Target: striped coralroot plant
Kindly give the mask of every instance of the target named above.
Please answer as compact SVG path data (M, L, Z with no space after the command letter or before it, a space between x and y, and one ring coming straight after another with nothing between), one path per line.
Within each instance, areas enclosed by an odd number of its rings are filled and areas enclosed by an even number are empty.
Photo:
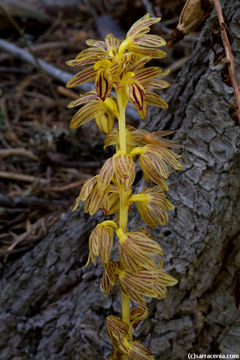
M85 202L84 211L92 215L102 208L105 215L115 215L114 220L106 220L96 226L89 238L89 258L96 267L98 255L104 268L100 289L109 296L117 281L121 288L122 311L121 318L111 315L107 317L107 331L113 346L113 351L110 360L148 360L153 359L151 352L145 345L133 339L132 330L149 315L145 301L145 296L161 299L166 297L167 287L174 285L178 282L163 269L161 258L163 252L159 244L153 240L149 230L144 227L128 232L128 214L131 206L135 202L143 221L152 228L159 224L166 225L168 220L167 210L173 210L173 206L166 197L165 192L168 188L166 181L169 175L169 166L177 170L183 169L183 165L178 161L179 156L169 149L180 147L164 137L173 131L159 131L151 133L145 130L126 125L125 118L126 106L130 101L137 110L142 120L146 118L148 105L153 105L165 109L169 106L158 94L150 90L167 88L170 84L161 78L169 72L154 66L144 67L151 60L165 57L166 53L158 48L166 44L161 37L149 34L150 26L158 22L160 18L152 18L147 14L131 26L123 42L108 33L105 41L89 40L85 41L90 47L78 54L75 59L66 63L71 66L84 66L83 70L79 72L67 83L67 87L73 87L85 82L95 80L95 89L82 95L76 100L69 103L69 108L81 106L72 119L70 127L75 129L93 119L100 130L106 134L105 147L115 145L116 153L104 163L99 173L84 184L77 199L73 210L77 209L80 201ZM135 177L135 163L136 159L143 172L146 183L152 182L155 186L146 186L142 192L133 194L132 187ZM112 259L112 249L115 236L118 240L118 259ZM118 119L118 126L114 127L114 119Z

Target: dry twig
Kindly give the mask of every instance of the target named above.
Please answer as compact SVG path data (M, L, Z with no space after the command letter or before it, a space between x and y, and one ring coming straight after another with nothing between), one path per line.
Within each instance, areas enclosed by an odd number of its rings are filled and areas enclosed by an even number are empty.
M46 184L48 181L45 179L39 179L33 176L29 175L22 174L9 172L5 171L0 171L0 178L7 179L7 180L11 180L27 182L33 182L38 181L43 184Z
M238 118L239 126L240 124L240 95L236 75L234 63L234 59L231 48L227 32L227 26L224 20L221 5L219 0L214 0L214 3L218 17L219 22L220 26L221 35L226 55L228 69L231 82L233 88L236 101L237 108L236 110Z
M36 156L30 151L23 148L7 148L9 149L4 149L0 150L0 160L10 157L14 156L21 157L25 157L29 158L33 160L38 160L37 156Z
M52 85L51 80L47 75L39 62L37 57L34 54L30 46L29 45L28 41L25 36L24 32L18 25L11 15L9 15L7 11L0 5L0 9L5 16L7 17L14 27L19 33L23 40L27 48L33 57L36 64L36 65L46 80L48 84L50 90L53 96L57 103L58 103L58 98L57 94L54 89Z
M0 48L23 60L32 65L36 68L36 62L33 56L25 50L16 46L5 40L1 39L0 40ZM72 78L73 74L69 73L57 68L54 66L38 58L38 61L41 66L46 73L62 83L66 84L65 83ZM83 91L88 91L92 90L92 86L89 84L83 84L79 86L79 89Z

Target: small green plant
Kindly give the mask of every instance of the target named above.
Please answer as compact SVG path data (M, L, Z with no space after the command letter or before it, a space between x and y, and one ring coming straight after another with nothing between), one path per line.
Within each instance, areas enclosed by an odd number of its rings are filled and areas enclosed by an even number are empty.
M93 119L100 130L106 134L105 147L115 145L116 153L106 161L99 173L84 184L77 199L73 210L77 209L81 200L85 202L84 211L92 215L102 208L105 215L115 215L115 219L104 221L96 226L89 238L89 258L95 266L99 255L104 268L100 289L109 296L116 282L120 284L122 304L122 318L112 315L107 317L107 331L114 349L109 359L116 360L124 359L148 360L153 359L150 350L140 342L133 340L132 329L149 315L145 302L145 297L166 298L167 288L178 282L163 269L161 257L163 252L159 244L153 240L150 231L144 227L128 232L128 213L134 202L143 220L151 228L159 224L166 225L168 221L167 211L175 208L166 197L165 193L168 189L166 180L169 176L168 165L177 170L183 169L183 165L178 161L179 156L169 149L180 147L163 136L173 133L173 131L159 131L151 133L145 130L125 125L125 110L129 100L137 110L142 120L146 118L148 105L153 105L165 109L169 106L158 94L150 90L167 88L170 84L161 78L169 72L154 66L144 67L150 60L165 57L166 53L158 48L166 45L165 40L158 36L149 34L150 26L158 22L160 18L152 18L147 14L133 24L122 42L109 33L104 41L90 40L85 41L90 47L83 51L73 60L66 62L71 66L86 66L67 83L67 87L75 87L85 82L95 80L95 90L86 93L70 103L69 107L81 106L72 119L70 127L75 129ZM135 177L135 163L136 159L144 174L146 183L153 182L155 186L146 186L140 193L132 194L132 187ZM115 234L118 241L118 259L112 259L112 250ZM114 127L115 117L118 121L118 127ZM139 305L130 307L130 301Z

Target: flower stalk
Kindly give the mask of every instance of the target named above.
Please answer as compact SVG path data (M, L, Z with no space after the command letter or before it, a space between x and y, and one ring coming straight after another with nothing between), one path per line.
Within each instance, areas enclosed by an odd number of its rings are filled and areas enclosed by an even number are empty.
M122 306L121 317L111 315L107 317L107 331L113 346L113 351L109 360L154 360L151 352L146 346L133 339L132 329L148 316L145 297L165 298L167 293L167 286L173 286L178 282L162 268L162 258L163 252L159 244L153 240L150 231L143 227L131 232L128 229L128 213L135 202L140 215L148 226L166 225L168 221L168 211L174 208L166 197L168 187L166 180L170 175L169 166L179 171L184 167L178 160L179 156L169 148L179 148L178 144L163 138L174 131L158 131L153 133L126 125L125 112L129 100L137 110L142 120L146 118L149 104L164 109L168 106L164 99L152 90L162 89L171 85L162 78L169 72L157 67L144 67L150 60L165 57L166 53L158 48L167 44L161 37L149 34L150 26L158 22L160 18L151 18L148 13L131 26L125 40L121 41L110 34L103 41L87 40L89 48L81 52L75 59L68 62L69 66L85 66L67 83L68 87L77 86L83 82L95 80L95 90L82 95L76 100L70 103L69 107L81 106L71 121L70 128L75 129L93 119L100 130L106 134L105 146L115 145L115 154L105 162L99 173L84 184L77 199L73 210L77 209L80 201L85 202L84 211L92 215L100 209L107 215L115 215L114 220L106 220L96 226L89 237L89 258L96 267L98 256L104 268L100 289L108 296L117 282L120 284ZM140 193L132 194L135 177L135 164L136 160L142 170L147 185ZM118 240L118 259L111 258L114 239ZM116 118L119 126L113 126ZM150 180L155 186L149 186Z

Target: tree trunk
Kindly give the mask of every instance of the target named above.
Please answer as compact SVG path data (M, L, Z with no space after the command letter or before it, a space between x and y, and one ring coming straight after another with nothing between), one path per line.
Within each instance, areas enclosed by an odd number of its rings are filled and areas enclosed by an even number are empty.
M162 301L151 301L149 305L151 317L141 325L137 332L142 340L151 332L151 347L156 360L185 359L188 353L240 354L240 318L233 294L238 292L233 280L239 276L240 260L240 204L239 199L240 177L240 131L229 115L229 101L234 102L233 90L222 82L219 66L212 66L213 53L210 49L211 31L217 20L215 14L207 22L189 60L168 93L169 110L165 112L152 111L149 121L143 126L147 129L156 130L166 128L179 129L178 140L184 147L183 153L184 171L172 174L169 182L170 188L169 197L176 207L167 227L154 230L154 238L159 240L164 250L165 268L179 280L179 284L169 290L167 298ZM81 209L76 213L68 213L40 243L19 259L1 266L0 325L0 359L9 360L56 360L92 360L107 359L112 347L106 335L105 316L118 313L120 306L119 290L109 298L100 292L99 285L102 272L102 266L82 268L87 259L88 249L88 236L95 224L102 220L95 216L90 218ZM240 9L238 0L227 0L224 6L224 11L234 39L233 47L238 74L240 67ZM130 219L130 224L133 230L140 221L133 209Z

